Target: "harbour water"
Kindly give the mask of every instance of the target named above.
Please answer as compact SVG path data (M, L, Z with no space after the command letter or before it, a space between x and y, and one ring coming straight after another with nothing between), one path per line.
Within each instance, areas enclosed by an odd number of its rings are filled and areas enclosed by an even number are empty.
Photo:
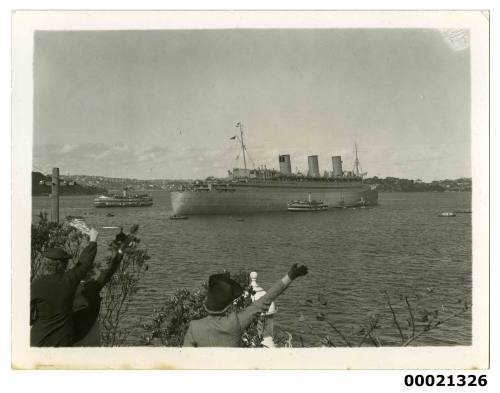
M339 344L338 336L323 322L315 319L320 310L345 334L349 334L374 313L381 315L379 336L385 344L397 344L398 334L393 325L383 291L387 290L403 326L407 327L408 314L404 308L404 296L411 296L411 301L417 310L438 310L444 318L462 306L464 301L471 303L472 258L471 253L471 214L459 214L452 218L439 217L439 212L470 209L471 193L380 193L378 206L368 209L336 209L319 213L295 213L285 212L263 213L240 216L193 216L186 220L169 220L170 210L169 192L153 192L154 203L153 207L96 209L92 205L93 196L67 196L60 199L60 216L84 215L88 224L96 226L122 226L126 228L135 223L140 225L141 245L147 248L151 257L149 270L142 281L127 322L132 332L128 344L140 344L140 322L146 320L176 288L198 289L210 274L223 271L258 271L258 283L265 288L284 275L292 263L307 264L310 274L296 281L277 301L276 325L296 337L301 336L306 346L321 346L317 334L328 334ZM471 341L471 313L467 312L422 336L412 345L469 345ZM50 198L34 196L32 206L33 218L41 211L50 211ZM109 230L101 230L100 243L105 244L116 234ZM319 295L328 302L326 306L310 307L308 300L316 300ZM97 258L104 256L105 250L102 246ZM111 212L115 217L106 217Z

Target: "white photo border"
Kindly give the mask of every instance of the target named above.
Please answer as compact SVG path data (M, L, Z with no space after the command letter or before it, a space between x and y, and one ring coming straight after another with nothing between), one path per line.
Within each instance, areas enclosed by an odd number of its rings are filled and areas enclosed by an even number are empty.
M363 369L484 369L489 367L489 16L487 11L17 11L12 16L12 271L12 367L20 369ZM265 28L295 29L304 28L411 28L434 29L453 28L468 29L470 33L471 81L471 157L473 184L472 201L473 286L472 295L472 346L389 348L326 348L232 349L200 348L196 349L133 347L107 348L30 348L29 343L29 276L31 208L31 184L33 129L33 39L35 30L152 30L175 29L216 29Z

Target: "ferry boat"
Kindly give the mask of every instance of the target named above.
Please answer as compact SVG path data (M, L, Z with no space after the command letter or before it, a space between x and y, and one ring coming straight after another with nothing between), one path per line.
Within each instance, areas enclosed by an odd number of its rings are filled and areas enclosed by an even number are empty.
M136 194L131 196L128 192L128 189L124 189L123 194L121 195L101 195L94 199L94 205L96 208L117 207L144 207L153 205L153 198L149 195L145 194L141 195Z
M288 211L295 212L307 212L324 211L328 210L328 205L321 201L316 201L311 199L311 194L309 194L308 200L300 200L292 201L288 203Z
M300 201L309 193L314 200L321 201L328 207L345 207L366 205L373 206L378 204L378 190L373 186L363 183L363 178L365 174L360 172L360 166L357 153L357 146L355 146L356 156L354 170L345 172L342 168L342 161L340 156L332 156L332 171L325 176L320 175L318 160L318 156L308 156L309 169L307 175L300 173L292 173L290 155L281 153L278 158L279 164L279 170L269 169L263 166L248 170L246 163L246 148L243 141L243 133L240 121L236 126L240 132L240 136L235 136L230 139L237 139L241 144L244 168L236 168L228 172L228 177L223 179L210 178L204 181L197 181L181 185L170 191L172 209L173 214L182 215L213 214L231 214L270 211L287 211L290 201Z

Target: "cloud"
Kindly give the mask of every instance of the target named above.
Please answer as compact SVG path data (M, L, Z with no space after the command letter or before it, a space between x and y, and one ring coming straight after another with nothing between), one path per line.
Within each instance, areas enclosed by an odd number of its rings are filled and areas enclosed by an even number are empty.
M34 145L34 168L50 172L52 167L59 167L62 173L97 175L116 177L155 178L182 178L197 179L209 176L226 176L227 171L235 167L244 167L241 152L237 146L228 144L218 149L211 149L195 146L185 146L178 148L167 146L156 146L144 149L138 149L126 144L111 145L88 143L67 145ZM414 144L404 147L389 144L359 146L359 156L363 172L367 171L369 176L377 175L429 179L445 177L453 178L470 174L468 144L457 141L444 144L435 143L431 148L425 144L418 145ZM293 170L307 171L307 155L318 155L321 171L331 170L331 155L342 155L344 170L352 170L354 166L354 147L331 151L327 145L315 151L308 151L300 146L270 149L264 145L251 147L247 160L247 168L265 165L268 169L279 168L278 154L290 154ZM448 154L451 149L459 154L455 160Z
M78 148L78 145L76 144L67 144L63 146L60 151L61 151L62 154L65 154L73 151Z
M228 151L224 149L218 150L211 150L195 147L186 147L175 150L168 146L156 146L144 149L137 149L125 144L111 145L91 143L84 143L80 144L65 145L47 144L34 146L34 167L48 171L55 166L60 167L62 173L87 174L101 175L115 177L156 177L160 178L171 177L206 177L215 170L224 173L229 167L230 161Z
M172 151L169 147L165 146L156 146L151 148L145 149L139 152L137 157L139 161L143 162L148 161L153 161L157 163L165 162L172 153Z
M54 144L34 145L34 165L46 170L54 166L59 166L63 172L96 174L102 173L103 168L107 170L111 167L119 165L125 165L130 161L134 162L134 154L129 146L122 145L110 146L102 144L88 143L83 144L59 145Z

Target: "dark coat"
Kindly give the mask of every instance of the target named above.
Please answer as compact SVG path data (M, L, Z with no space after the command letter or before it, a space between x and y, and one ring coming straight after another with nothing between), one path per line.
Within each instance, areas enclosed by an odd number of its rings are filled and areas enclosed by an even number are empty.
M123 257L122 253L116 252L111 261L108 268L100 274L98 278L84 281L80 283L76 293L73 305L73 315L75 330L75 341L78 342L84 338L97 320L100 310L101 298L100 293L102 289L110 280L113 275L116 271Z
M97 251L97 242L90 242L80 255L79 261L72 269L62 272L38 277L31 283L31 299L30 304L32 320L30 339L30 345L37 347L50 347L71 346L74 342L74 327L72 315L72 309L75 292L80 282L92 267Z

